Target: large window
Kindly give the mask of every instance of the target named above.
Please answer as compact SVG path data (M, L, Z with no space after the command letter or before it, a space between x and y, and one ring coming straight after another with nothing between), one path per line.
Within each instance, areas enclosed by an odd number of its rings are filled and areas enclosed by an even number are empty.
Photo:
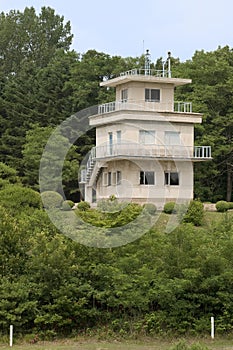
M179 184L179 173L177 172L165 172L164 175L165 176L164 181L165 181L165 185L169 185L178 186Z
M145 101L150 102L159 102L160 100L160 90L158 89L145 89Z
M121 102L126 102L128 99L128 89L125 89L121 90Z
M176 131L165 131L165 145L180 145L180 133Z
M153 171L141 171L140 174L140 184L143 185L154 185L155 183L155 175Z
M155 131L151 130L139 130L139 143L144 144L154 144L155 142Z

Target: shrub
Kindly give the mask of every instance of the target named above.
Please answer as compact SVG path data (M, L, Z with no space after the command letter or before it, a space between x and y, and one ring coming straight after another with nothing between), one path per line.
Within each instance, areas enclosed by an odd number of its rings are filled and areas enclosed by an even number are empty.
M62 202L63 202L63 198L58 192L52 191L46 191L41 193L41 197L43 204L46 209L57 208L61 208Z
M204 207L203 203L198 200L192 200L189 205L188 208L187 212L184 216L184 222L191 223L195 225L195 226L199 226L203 223L202 222L204 215Z
M62 210L67 211L71 210L73 208L74 204L75 203L71 200L65 200L64 202L63 200L62 206Z
M156 213L157 209L156 205L152 203L145 203L143 206L143 207L149 214L154 215Z
M90 209L90 203L85 201L82 201L78 203L77 208L81 211L88 211L86 210Z
M0 205L1 205L5 208L13 211L14 212L20 212L26 208L42 208L40 194L30 188L22 187L21 185L11 184L13 185L8 185L1 190L0 193Z
M106 199L101 199L97 204L97 209L102 212L106 212L113 213L120 212L123 208L129 204L130 203L125 202L121 202L113 195Z
M226 212L229 208L229 203L225 201L221 200L222 201L218 201L216 204L216 210L219 212Z
M229 209L233 209L233 202L228 202Z
M175 204L177 203L173 202L168 202L166 203L165 204L163 210L166 214L170 214L175 213Z

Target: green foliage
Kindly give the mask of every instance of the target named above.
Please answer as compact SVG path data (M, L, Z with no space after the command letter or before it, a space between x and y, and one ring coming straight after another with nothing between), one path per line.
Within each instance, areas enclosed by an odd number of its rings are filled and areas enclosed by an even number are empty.
M90 203L89 203L85 201L82 201L78 203L77 208L81 211L88 211L86 210L90 209Z
M157 209L156 205L152 203L145 203L143 206L143 207L149 214L154 215L156 213Z
M133 203L120 202L115 198L109 198L111 199L103 200L99 201L97 205L97 210L95 209L88 210L85 205L85 211L78 211L77 214L80 217L86 222L91 224L97 227L105 227L110 228L123 226L135 220L142 211L143 209L139 204ZM78 210L80 204L84 202L80 202L78 205Z
M62 202L63 202L63 198L58 192L50 191L46 191L41 193L41 197L44 207L47 209L57 208L61 208Z
M228 202L221 200L222 201L218 201L216 204L216 210L219 212L226 212L229 208L229 202Z
M208 201L215 202L223 198L228 201L232 201L232 186L233 170L231 165L233 161L232 135L233 115L232 111L233 103L231 96L233 82L232 78L233 68L233 50L228 45L211 52L200 51L196 51L192 59L185 62L175 67L176 72L181 76L192 79L192 85L180 87L176 91L176 100L180 99L185 100L188 96L192 101L194 110L204 114L203 123L196 126L195 133L196 143L200 145L210 145L212 148L212 154L213 160L210 162L199 162L195 167L195 195L203 201Z
M180 342L173 346L168 349L171 350L209 350L207 349L209 348L204 345L199 344L201 343L196 343L189 345L184 341L180 341Z
M74 202L70 200L66 200L62 202L62 210L68 211L72 209L74 205Z
M233 202L228 202L229 209L233 209Z
M13 184L14 185L9 185L3 188L0 192L0 205L7 209L11 212L16 214L21 212L30 208L41 208L41 201L39 193L29 188L23 187L19 185Z
M201 226L204 214L204 205L198 200L195 200L191 201L188 207L188 209L185 215L184 216L184 222L191 223L195 225L196 226Z
M171 214L175 212L175 207L176 203L174 202L168 202L166 203L165 204L163 210L166 214Z

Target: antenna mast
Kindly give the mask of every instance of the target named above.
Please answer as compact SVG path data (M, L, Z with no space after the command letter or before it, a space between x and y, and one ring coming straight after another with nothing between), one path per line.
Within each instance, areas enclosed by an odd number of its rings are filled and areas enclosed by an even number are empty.
M148 49L146 50L145 59L145 75L150 75L150 62L151 62L150 58L150 54Z

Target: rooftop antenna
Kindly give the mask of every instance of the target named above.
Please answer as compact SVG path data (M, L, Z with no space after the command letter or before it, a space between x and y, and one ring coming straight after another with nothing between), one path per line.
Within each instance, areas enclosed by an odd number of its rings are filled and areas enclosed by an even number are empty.
M168 77L171 78L171 53L169 50L168 55L168 56L166 60L167 61L163 61L163 71L162 76L165 77L165 65L167 65L167 69Z
M167 57L168 65L168 77L171 78L171 53L172 52L168 51L168 59Z
M150 75L150 61L151 63L150 58L150 54L148 49L146 50L145 59L145 75Z

